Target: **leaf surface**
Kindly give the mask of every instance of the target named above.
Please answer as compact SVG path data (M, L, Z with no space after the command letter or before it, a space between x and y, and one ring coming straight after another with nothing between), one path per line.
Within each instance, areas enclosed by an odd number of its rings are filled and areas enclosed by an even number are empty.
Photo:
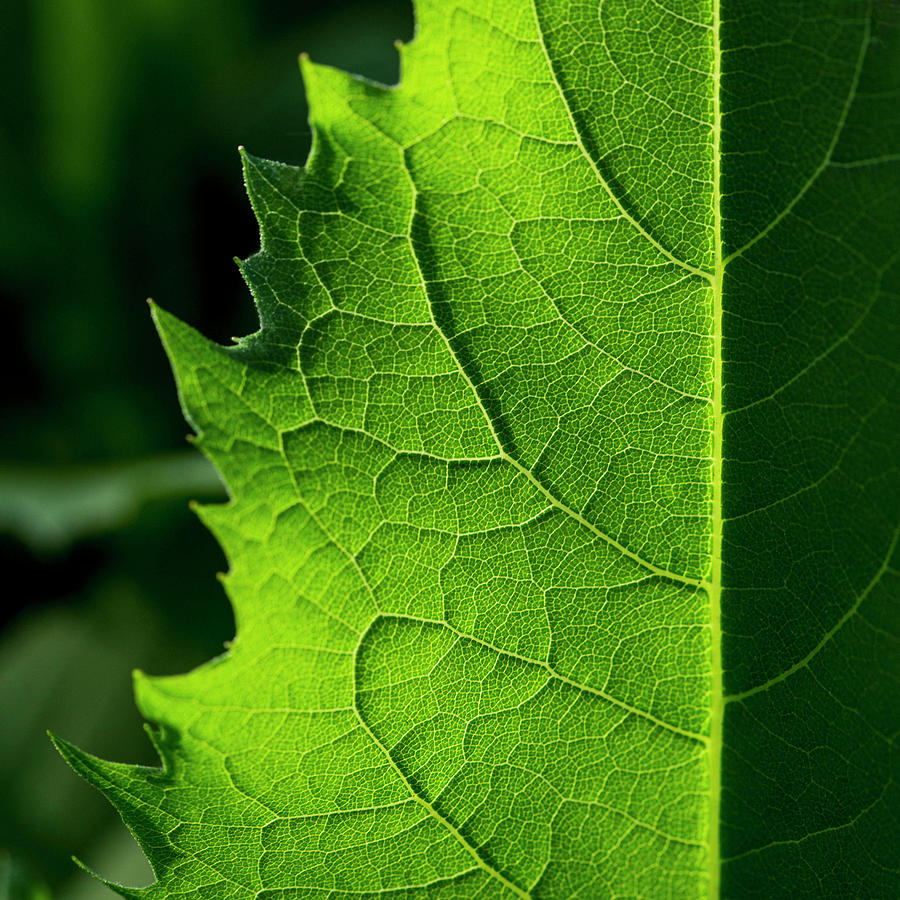
M786 3L636 0L436 3L418 2L419 35L403 52L403 83L390 89L303 61L315 143L305 171L244 155L246 184L262 230L262 251L241 266L259 307L261 332L226 350L157 309L186 414L229 486L232 502L200 512L226 549L239 634L223 657L183 677L137 679L137 697L165 766L154 771L104 762L61 743L66 758L112 799L148 854L159 882L122 896L149 898L642 898L895 896L900 885L892 842L900 806L891 744L898 730L896 523L898 510L896 301L900 292L897 7L847 0Z

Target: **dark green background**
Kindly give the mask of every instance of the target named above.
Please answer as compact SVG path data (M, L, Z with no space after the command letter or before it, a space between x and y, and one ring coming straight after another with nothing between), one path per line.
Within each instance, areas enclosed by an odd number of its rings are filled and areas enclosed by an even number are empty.
M217 497L214 480L183 447L186 432L169 371L145 306L148 296L219 341L255 330L252 302L231 259L255 252L259 235L243 192L237 148L299 165L306 157L309 136L297 53L390 83L398 77L394 39L410 39L413 21L408 0L284 4L267 0L16 0L4 6L0 36L0 280L5 338L2 356L4 393L0 477L0 538L6 602L0 648L0 899L58 897L87 900L112 894L73 868L70 853L114 880L145 884L151 877L142 856L107 803L68 770L45 739L47 728L105 758L153 764L154 758L131 699L130 671L137 666L157 675L184 670L218 653L233 630L230 610L213 573L226 565L214 541L186 508L188 496ZM164 483L152 485L146 474L167 458ZM134 461L150 469L120 468Z

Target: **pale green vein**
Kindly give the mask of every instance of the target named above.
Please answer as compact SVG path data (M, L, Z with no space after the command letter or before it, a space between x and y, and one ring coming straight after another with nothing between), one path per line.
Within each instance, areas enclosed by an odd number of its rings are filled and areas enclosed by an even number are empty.
M776 847L802 844L803 842L822 835L840 832L855 825L882 801L893 782L888 779L877 796L848 821L835 825L822 828L797 838L773 841L759 847L753 848L731 857L727 861L735 861L746 857L764 852L769 849Z
M706 746L709 740L706 735L688 730L675 725L600 689L592 687L567 676L555 669L546 661L526 656L500 647L456 628L445 620L432 619L403 613L383 613L380 618L414 622L446 629L462 639L476 644L497 654L543 670L553 679L557 680L580 692L596 696L630 714L640 718L657 727Z
M542 484L531 471L501 448L501 456L531 482L545 497L551 505L565 513L626 557L657 576L689 586L706 588L707 584L701 579L692 578L656 565L648 561L609 535L600 530L582 515L559 499Z
M410 793L411 798L425 810L428 814L451 834L458 843L473 859L478 867L516 896L525 900L531 900L531 895L490 865L460 831L446 818L438 812L432 804L416 790L403 770L395 760L389 750L371 729L358 707L357 698L359 694L358 684L354 683L353 693L354 701L354 712L362 728L384 757ZM363 644L361 640L357 649L357 661L353 671L358 672L358 654Z
M710 587L708 591L711 641L710 670L711 688L709 757L709 801L707 827L707 838L709 845L707 869L707 889L709 900L719 900L721 875L720 824L722 797L722 763L724 720L722 641L722 617L723 479L723 291L724 272L721 202L721 52L720 39L721 17L719 0L713 0L713 166L713 202L715 273L712 286L713 322L713 391L712 422L712 518Z
M799 671L807 667L817 655L857 613L864 602L881 580L890 570L890 563L900 538L900 526L895 531L883 561L867 585L837 622L803 658L778 675L760 684L741 692L725 696L724 701L728 703L742 701L752 696L765 691L777 684L783 682Z
M544 60L570 124L579 150L587 162L598 182L603 188L619 211L620 215L634 227L653 247L672 263L694 275L711 282L714 274L690 264L676 256L652 236L640 222L630 213L604 177L592 156L586 148L569 102L553 63L547 47L543 29L537 9L536 0L531 0L531 7L539 43Z
M782 220L789 215L831 164L832 157L842 134L854 100L857 94L867 52L871 39L871 1L868 5L864 29L857 57L854 71L845 101L831 140L827 148L823 159L786 206L760 231L743 245L726 257L725 263L735 260L775 229Z
M415 263L433 326L445 345L460 374L468 386L481 410L498 451L498 456L510 464L534 486L547 500L551 505L560 510L626 557L657 576L691 586L702 586L702 579L695 579L653 564L598 528L581 514L566 504L541 483L533 473L510 454L503 445L492 417L485 405L475 383L462 364L447 335L438 323L434 310L431 294L412 237L414 219L419 214L417 206L418 191L410 168L402 151L401 158L408 179L412 197L410 218L408 227L410 252Z
M900 162L900 154L887 154L887 155L843 162L830 161L830 167L838 169L849 169L862 168Z

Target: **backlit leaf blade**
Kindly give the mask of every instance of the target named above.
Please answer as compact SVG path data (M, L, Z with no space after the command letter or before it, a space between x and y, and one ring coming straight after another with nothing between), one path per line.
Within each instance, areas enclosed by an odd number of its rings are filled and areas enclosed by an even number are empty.
M227 551L238 635L225 656L185 676L137 680L140 709L159 729L162 772L105 763L66 747L67 758L113 800L146 849L159 881L135 897L746 897L893 896L899 883L889 835L896 834L896 587L898 206L897 17L890 4L844 2L780 4L608 2L418 3L419 37L403 51L402 86L390 89L304 62L315 144L305 172L244 155L247 187L262 230L262 251L242 265L260 310L262 331L227 351L157 309L186 414L229 486L232 502L200 511Z

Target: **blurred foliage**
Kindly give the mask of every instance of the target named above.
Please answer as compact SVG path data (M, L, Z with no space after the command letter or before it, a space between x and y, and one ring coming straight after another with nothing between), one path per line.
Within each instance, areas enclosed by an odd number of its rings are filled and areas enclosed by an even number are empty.
M17 536L34 551L58 551L80 539L127 526L143 505L152 500L186 496L221 497L223 488L215 469L198 453L171 453L166 455L122 463L110 463L94 466L43 468L7 467L0 471L0 530Z
M243 191L236 148L242 143L255 154L300 164L308 151L306 109L295 57L300 52L387 83L397 80L394 40L411 38L410 0L283 4L269 0L10 0L0 41L0 76L7 87L0 102L0 284L7 337L2 362L5 387L0 474L0 552L12 588L0 649L0 900L107 897L111 892L73 869L71 852L112 879L141 884L150 878L144 858L104 800L68 771L44 737L48 728L104 757L155 763L131 699L130 670L137 666L159 674L189 668L218 653L233 631L230 610L212 574L225 565L217 546L185 507L188 496L220 496L215 477L200 458L181 449L186 429L144 299L149 296L220 341L256 330L252 303L231 259L255 251L259 236Z

